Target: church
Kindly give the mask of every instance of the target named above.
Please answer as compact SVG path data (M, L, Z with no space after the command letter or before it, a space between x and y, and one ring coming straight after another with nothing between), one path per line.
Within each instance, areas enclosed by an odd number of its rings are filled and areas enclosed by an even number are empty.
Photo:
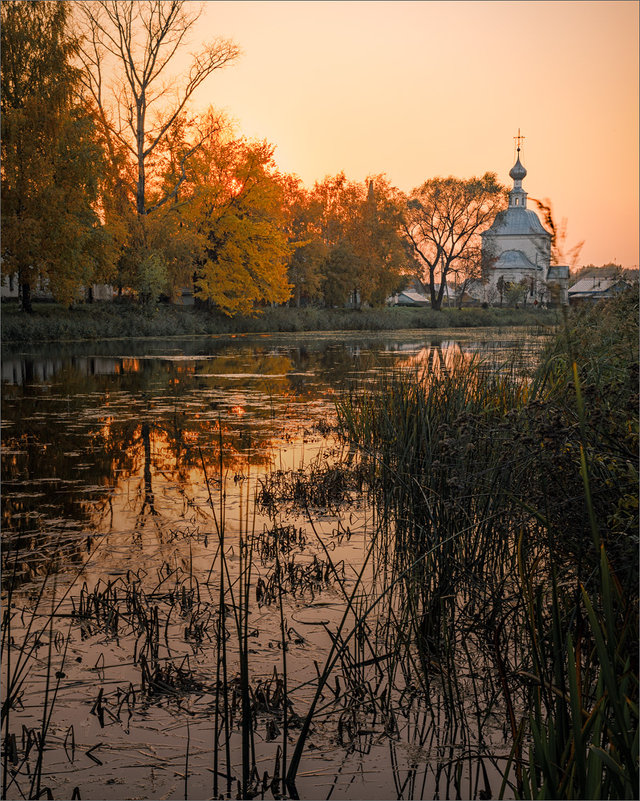
M508 174L513 181L507 209L499 212L490 228L481 234L483 262L486 266L486 299L500 295L510 286L519 284L528 289L525 302L559 305L568 303L569 266L551 265L551 234L544 228L535 212L527 208L527 194L521 184L527 173L520 160L520 143L522 138L518 132L516 162Z

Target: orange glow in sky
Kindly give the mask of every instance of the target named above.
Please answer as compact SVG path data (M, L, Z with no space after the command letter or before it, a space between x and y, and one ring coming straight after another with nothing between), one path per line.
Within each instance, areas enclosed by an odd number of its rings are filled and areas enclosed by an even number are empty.
M370 174L385 173L391 182L406 192L431 177L451 175L466 178L492 170L511 187L508 173L514 162L514 137L520 128L525 137L521 158L529 173L523 184L530 197L551 199L557 221L567 218L567 245L586 240L579 263L601 264L614 260L626 267L638 266L638 2L527 2L205 2L191 47L218 35L233 39L244 51L237 63L211 76L199 90L195 105L203 110L208 104L226 111L246 137L266 139L276 146L275 158L282 171L297 174L307 185L343 170L350 179L362 181Z

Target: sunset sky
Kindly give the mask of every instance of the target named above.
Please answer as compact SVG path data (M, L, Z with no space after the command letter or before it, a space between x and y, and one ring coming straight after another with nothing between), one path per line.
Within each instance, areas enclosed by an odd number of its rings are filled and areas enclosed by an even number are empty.
M216 35L233 39L244 51L236 64L212 75L199 91L196 106L223 108L246 136L268 140L276 146L275 158L281 170L297 174L307 185L343 170L350 179L362 180L369 174L385 173L391 182L406 192L431 177L451 175L466 178L492 170L510 187L508 173L514 161L514 138L519 127L525 137L521 159L529 173L523 184L530 197L550 198L557 220L567 219L567 242L570 247L585 239L580 264L615 261L629 267L638 265L638 2L206 2L191 47Z

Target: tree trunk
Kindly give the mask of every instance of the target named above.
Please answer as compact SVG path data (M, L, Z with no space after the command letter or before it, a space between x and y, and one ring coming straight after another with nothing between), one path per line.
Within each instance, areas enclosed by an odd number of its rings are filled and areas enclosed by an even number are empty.
M443 279L441 277L441 284L438 293L435 292L434 274L431 274L430 279L430 285L431 307L435 310L441 310L445 284Z
M32 315L33 309L31 299L31 289L29 281L23 280L20 284L19 294L20 300L20 304L22 311Z
M144 142L145 121L144 106L144 96L137 101L137 151L138 173L136 193L136 201L137 213L141 216L145 214L145 165Z

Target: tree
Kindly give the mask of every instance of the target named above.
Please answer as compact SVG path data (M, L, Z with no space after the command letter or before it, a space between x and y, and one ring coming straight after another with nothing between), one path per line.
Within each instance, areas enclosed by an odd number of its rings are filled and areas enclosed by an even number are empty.
M451 268L450 272L455 276L455 292L456 304L458 308L462 308L465 293L474 282L482 278L484 265L482 249L478 247L469 247L466 251L464 255L455 262L455 266Z
M85 39L80 50L84 83L99 108L103 124L110 135L116 138L134 160L136 165L135 194L136 211L140 215L148 214L168 202L186 178L186 172L182 170L175 184L155 198L152 204L147 203L148 168L154 165L154 158L159 148L168 136L172 126L181 116L195 90L215 71L234 61L239 55L239 48L228 40L217 38L207 45L195 56L187 73L186 83L177 87L168 74L175 55L183 45L200 15L182 0L98 0L76 5L85 26ZM110 92L105 91L105 73L109 61L114 61L118 76ZM195 141L192 150L184 154L181 167L203 142Z
M254 312L261 303L285 303L291 296L291 287L287 280L286 268L290 253L285 223L286 206L283 179L277 171L273 159L273 146L265 142L252 142L242 139L227 140L213 134L208 136L189 166L188 185L192 194L188 202L178 203L176 209L198 239L199 249L195 271L195 293L197 298L211 304L229 316Z
M84 34L79 52L85 89L94 100L108 146L117 200L110 208L115 226L121 234L122 254L119 264L119 285L128 284L138 291L139 297L151 298L147 290L149 275L153 274L156 288L163 282L175 292L176 267L190 243L184 239L185 231L171 214L188 177L190 161L217 129L209 124L201 129L187 121L186 112L191 96L211 74L233 62L239 55L239 48L229 40L217 38L204 46L193 58L184 80L179 81L171 74L176 54L185 47L200 15L199 8L182 0L96 0L75 3L78 25ZM182 132L186 125L189 129L189 146L171 153L172 145L188 141Z
M342 305L350 295L373 305L381 305L398 284L400 274L406 269L408 257L402 234L402 198L383 176L375 176L362 183L349 181L343 172L316 183L309 196L309 200L315 233L328 250L322 269L322 295L326 305Z
M411 255L406 246L406 241L402 235L403 217L403 199L397 189L391 186L383 175L368 179L368 189L366 199L362 204L361 214L356 216L354 222L354 238L357 249L361 257L361 270L358 280L362 300L374 305L382 305L390 294L397 289L401 276L411 261Z
M504 206L506 195L505 189L499 184L494 173L486 173L483 177L464 180L452 177L431 179L412 191L407 203L406 216L403 227L406 236L423 270L423 278L429 285L432 308L440 310L448 275L468 258L469 249L477 248L478 236L482 229L490 224L499 210ZM436 290L436 278L439 278L440 285Z
M2 138L2 254L4 274L18 273L22 309L31 313L31 291L36 282L45 283L57 299L70 304L75 298L81 284L89 285L110 260L109 241L98 215L104 160L92 110L78 96L79 72L70 64L79 46L68 30L69 5L65 2L3 2L1 40L2 73L1 82Z
M354 223L361 211L363 199L363 189L356 183L348 180L343 171L334 177L328 176L316 183L308 196L314 221L313 225L318 237L325 247L327 256L321 269L322 275L321 294L324 304L330 306L339 306L344 304L349 296L357 294L359 277L361 270L360 257L354 242Z
M284 181L287 215L287 229L291 254L287 272L289 281L293 288L293 296L296 307L300 307L303 301L307 303L319 301L321 297L321 289L325 277L324 268L329 252L328 246L323 239L317 224L319 206L301 184L299 179L292 176L285 176Z
M517 282L505 282L504 290L507 302L517 308L520 303L526 304L526 299L529 294L531 294L531 279L524 278Z

